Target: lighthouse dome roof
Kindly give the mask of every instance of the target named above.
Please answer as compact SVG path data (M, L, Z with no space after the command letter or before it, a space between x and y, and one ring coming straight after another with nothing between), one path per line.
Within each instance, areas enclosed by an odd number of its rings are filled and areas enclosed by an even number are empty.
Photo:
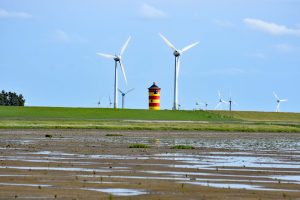
M157 83L153 82L153 85L147 89L161 89L155 84Z

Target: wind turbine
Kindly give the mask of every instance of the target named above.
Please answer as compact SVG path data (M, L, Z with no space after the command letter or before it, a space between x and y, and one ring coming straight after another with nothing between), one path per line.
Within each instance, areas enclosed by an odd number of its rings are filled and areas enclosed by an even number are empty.
M205 109L207 112L208 104L207 102L206 102L202 103L205 105Z
M199 103L196 99L195 104L195 110L198 110L196 109L200 110L200 101Z
M229 111L232 111L232 105L239 105L234 101L232 99L231 90L230 92L230 97L228 102L229 104Z
M97 104L99 108L101 104L101 98L99 98L99 102L98 100Z
M109 108L111 108L112 104L113 104L111 100L111 97L109 95Z
M215 110L219 108L221 106L222 109L222 104L227 104L229 103L225 101L221 98L221 94L220 91L218 91L219 101L215 108Z
M118 106L118 95L117 91L118 85L118 78L117 67L119 62L120 67L124 77L126 83L127 85L127 81L125 72L124 67L122 63L122 56L131 38L130 35L129 37L121 49L120 54L118 55L114 55L99 53L96 54L98 55L109 59L113 59L115 62L115 72L114 89L114 108L117 108Z
M125 95L134 90L134 88L133 88L129 90L125 92L124 92L119 89L117 90L121 93L122 97L122 109L124 109L125 101Z
M229 111L232 111L232 105L239 105L234 101L232 101L231 95L230 98L228 102L229 104Z
M195 103L196 107L196 111L198 106L199 110L201 110L200 104L204 105L205 107L206 112L207 111L208 103L206 102L202 102L196 101ZM204 110L204 109L203 108L203 110Z
M288 99L280 99L274 91L273 94L275 96L277 104L276 111L277 112L281 112L279 111L280 103L283 102L288 101Z
M178 110L179 107L178 102L178 79L180 67L180 62L179 58L181 54L185 52L198 44L200 42L196 42L187 46L180 50L175 48L175 46L165 37L161 34L159 33L160 36L167 45L173 50L173 54L175 57L175 67L174 84L174 97L173 106L173 110Z

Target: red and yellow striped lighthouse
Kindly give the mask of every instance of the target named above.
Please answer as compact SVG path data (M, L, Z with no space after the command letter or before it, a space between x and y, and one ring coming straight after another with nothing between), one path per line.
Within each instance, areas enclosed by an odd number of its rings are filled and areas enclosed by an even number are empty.
M161 88L158 87L155 82L154 82L152 86L149 89L148 87L149 95L149 109L152 110L160 110L160 92Z

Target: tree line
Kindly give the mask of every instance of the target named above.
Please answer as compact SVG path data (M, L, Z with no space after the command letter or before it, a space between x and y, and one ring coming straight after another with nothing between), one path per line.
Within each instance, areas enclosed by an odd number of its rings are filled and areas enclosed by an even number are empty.
M22 94L19 94L19 95L14 92L5 92L3 89L0 94L0 106L24 106L25 102L25 100Z

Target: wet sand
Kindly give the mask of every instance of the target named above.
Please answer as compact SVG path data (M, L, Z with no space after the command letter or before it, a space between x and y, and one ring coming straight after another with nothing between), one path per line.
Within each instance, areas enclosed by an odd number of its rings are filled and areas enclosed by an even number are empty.
M194 132L120 131L86 130L0 130L0 199L176 199L296 199L300 199L300 134L294 133L228 133ZM190 145L197 148L190 150L182 150L170 149L171 145ZM138 143L148 144L151 148L143 149L136 149L128 148L129 144ZM105 136L108 134L120 134L123 136ZM44 136L50 134L52 138Z

